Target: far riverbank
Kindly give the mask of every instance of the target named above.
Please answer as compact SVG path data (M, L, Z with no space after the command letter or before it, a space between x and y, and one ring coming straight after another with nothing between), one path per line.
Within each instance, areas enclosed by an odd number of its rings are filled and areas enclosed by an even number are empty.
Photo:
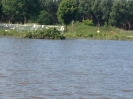
M68 25L68 31L64 33L60 33L57 29L53 28L40 30L30 31L26 31L18 32L14 30L10 30L8 31L4 30L0 30L0 36L10 36L22 38L39 39L80 39L78 38L85 39L96 39L113 40L133 40L133 31L128 31L120 29L113 27L101 26L103 27L89 26L84 24L84 23L77 22L73 24L73 27L70 23L70 25Z
M93 39L97 39L112 40L133 40L133 31L128 31L121 29L113 27L101 26L103 27L89 26L88 26L82 23L76 22L73 26L72 28L72 25L69 25L68 28L68 32L63 35L67 38L80 38Z

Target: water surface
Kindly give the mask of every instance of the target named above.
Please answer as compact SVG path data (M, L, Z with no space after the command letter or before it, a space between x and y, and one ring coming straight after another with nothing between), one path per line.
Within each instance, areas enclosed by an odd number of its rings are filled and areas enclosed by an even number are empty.
M133 78L132 80L133 74L133 41L123 41L101 40L85 40L81 39L69 40L49 40L27 39L9 38L5 37L1 37L0 40L0 99L133 99Z

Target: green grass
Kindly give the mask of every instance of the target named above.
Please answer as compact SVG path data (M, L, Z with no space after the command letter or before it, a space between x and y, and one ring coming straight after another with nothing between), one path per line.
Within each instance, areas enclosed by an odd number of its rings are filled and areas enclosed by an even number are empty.
M116 40L133 40L133 31L127 31L123 30L113 27L108 27L104 26L99 28L100 32L98 34L97 32L98 28L95 26L88 26L82 23L76 22L73 27L73 30L71 25L68 26L68 32L67 32L63 35L67 38L81 38L96 39L101 39Z
M4 31L6 30L0 30L0 36L10 36L24 38L28 38L33 39L31 38L36 39L65 39L65 37L55 28L48 28L50 29L45 29L33 31L26 31L18 32L14 30L10 30Z
M66 39L64 38L70 39L77 38L94 39L99 39L116 40L133 40L133 31L128 31L120 29L113 27L108 27L104 26L99 28L100 32L101 33L97 33L98 28L95 26L90 26L83 24L85 23L76 22L75 24L74 22L73 28L72 30L72 25L69 25L68 28L68 32L67 32L63 34L60 33L60 32L53 28L46 30L46 29L34 31L28 32L30 31L25 31L21 32L21 33L14 30L10 30L6 31L4 30L0 30L0 36L10 36L22 38L27 38L44 39Z
M6 30L0 30L0 36L18 36L20 35L16 32L18 31L13 30L9 30L5 31Z

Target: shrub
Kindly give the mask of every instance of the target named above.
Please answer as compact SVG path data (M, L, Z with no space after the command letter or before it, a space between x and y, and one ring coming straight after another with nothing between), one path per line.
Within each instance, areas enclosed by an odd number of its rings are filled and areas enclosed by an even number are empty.
M48 29L44 29L31 32L26 33L24 36L26 38L32 38L45 39L65 39L65 37L55 28L50 28Z
M88 19L86 20L81 21L86 25L91 26L93 26L93 21Z
M48 25L53 24L53 22L52 18L48 12L44 10L42 11L41 11L39 16L38 17L37 22L42 25L45 25L43 24Z

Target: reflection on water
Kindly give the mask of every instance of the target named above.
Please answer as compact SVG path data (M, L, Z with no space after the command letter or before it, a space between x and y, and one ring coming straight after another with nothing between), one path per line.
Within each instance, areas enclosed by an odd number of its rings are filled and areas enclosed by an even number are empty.
M82 40L76 39L78 40L46 40L26 39L6 38L1 37L0 40L0 95L1 99L133 99L133 66L133 42L129 41L93 40Z

